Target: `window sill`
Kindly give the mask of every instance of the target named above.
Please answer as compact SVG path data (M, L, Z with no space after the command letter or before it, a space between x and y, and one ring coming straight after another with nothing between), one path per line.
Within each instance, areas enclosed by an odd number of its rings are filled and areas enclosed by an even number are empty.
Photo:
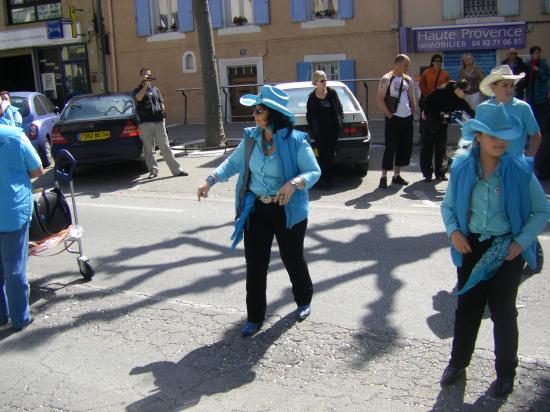
M185 33L175 31L174 32L158 33L152 35L147 37L147 42L156 42L163 41L178 40L186 38Z
M328 27L345 27L346 24L345 19L329 18L325 18L323 19L318 19L301 23L301 28L304 29L327 28Z
M456 19L456 24L475 24L490 23L501 22L505 22L505 18L500 16L493 16L491 17L484 17L470 18Z
M239 26L222 28L218 29L217 32L219 36L244 34L255 33L261 32L261 27L257 25L242 25L244 26Z

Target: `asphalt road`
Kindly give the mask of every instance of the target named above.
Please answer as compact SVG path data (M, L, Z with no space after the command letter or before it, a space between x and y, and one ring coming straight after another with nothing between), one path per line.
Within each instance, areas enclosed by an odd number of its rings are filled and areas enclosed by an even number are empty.
M0 330L0 359L5 377L0 382L0 408L8 410L180 410L191 406L199 410L362 410L529 410L545 410L550 402L550 348L548 315L550 311L549 269L522 282L518 298L521 361L515 393L506 401L494 400L486 390L494 379L492 364L492 324L487 316L482 325L467 384L443 391L437 383L450 351L455 301L453 290L456 281L438 208L447 183L423 183L416 163L402 173L412 183L404 188L376 189L380 172L372 169L364 180L346 170L338 171L333 191L311 190L311 211L305 247L315 290L311 317L297 325L290 315L295 308L286 274L275 246L268 279L268 320L263 333L248 341L240 339L239 327L245 317L244 286L244 258L241 244L235 253L229 249L233 215L233 183L216 185L207 201L196 201L196 187L224 156L177 153L190 176L171 178L163 161L159 178L149 181L136 164L82 169L75 178L79 216L84 230L84 248L98 274L88 283L81 280L74 256L66 253L50 257L30 257L29 266L35 322L19 335ZM550 257L550 237L546 231L540 238L546 253ZM382 147L374 146L371 165L378 165ZM35 182L35 186L50 186L52 172Z

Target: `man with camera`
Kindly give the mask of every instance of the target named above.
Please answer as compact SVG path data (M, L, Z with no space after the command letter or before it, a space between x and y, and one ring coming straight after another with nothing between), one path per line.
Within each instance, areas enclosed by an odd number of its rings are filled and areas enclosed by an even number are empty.
M158 147L171 172L175 176L186 176L189 174L184 171L176 160L172 151L169 145L168 138L165 126L165 109L162 96L158 88L151 85L151 81L156 80L151 74L151 70L147 68L142 68L139 73L142 78L139 86L134 89L133 94L137 104L137 110L140 120L140 136L143 142L146 163L150 173L148 177L151 179L158 175L158 166L154 156L155 142Z

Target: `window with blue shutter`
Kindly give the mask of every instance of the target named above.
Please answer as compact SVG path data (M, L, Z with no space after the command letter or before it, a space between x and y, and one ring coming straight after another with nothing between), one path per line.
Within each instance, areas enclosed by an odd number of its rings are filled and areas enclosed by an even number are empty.
M544 14L550 14L550 0L541 0L541 6L543 15Z
M194 30L194 23L192 9L192 0L178 0L177 6L178 8L178 24L180 32L190 32Z
M152 33L151 26L150 11L149 0L135 0L136 22L137 36L150 36Z
M297 81L311 81L312 72L311 71L311 63L302 62L298 62L296 65Z
M463 0L443 0L442 2L443 14L443 18L448 20L453 19L460 19L464 17L464 7Z
M208 0L209 10L212 26L213 29L223 28L223 22L222 1L220 0Z
M307 4L308 0L291 0L291 22L303 22L307 21L308 9Z
M254 24L259 25L264 25L269 24L269 0L253 0L253 8Z
M338 5L338 17L344 19L349 19L353 18L354 12L354 0L339 0Z
M481 67L486 76L490 73L491 69L495 67L497 63L496 58L496 50L481 50L479 51L468 51L467 53L473 55L475 63ZM443 52L443 68L448 72L451 79L457 80L458 75L461 65L462 57L465 52L455 51Z
M520 11L520 7L519 0L497 0L497 11L499 16L514 16L519 15Z
M355 65L353 60L343 60L339 61L339 65L340 79L344 80L355 79ZM354 95L356 91L355 82L352 81L348 82L344 82L352 92Z

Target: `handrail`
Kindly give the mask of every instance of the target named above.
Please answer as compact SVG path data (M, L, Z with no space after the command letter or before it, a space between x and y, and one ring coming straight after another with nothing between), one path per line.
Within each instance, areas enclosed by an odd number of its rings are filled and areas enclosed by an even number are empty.
M233 88L242 87L260 87L264 85L273 85L285 83L286 82L278 82L274 83L260 83L244 84L220 86L221 91L224 95L224 109L223 118L226 123L228 114L227 115L229 95L228 90ZM374 81L379 82L380 77L375 78L367 78L345 79L339 79L338 81L345 83L355 82L353 83L363 82L363 86L365 89L365 114L368 119L368 109L369 105L368 92L369 94L368 82ZM187 124L187 117L188 97L186 92L199 91L203 90L203 87L191 87L189 88L176 88L175 90L182 93L184 100L184 124Z

